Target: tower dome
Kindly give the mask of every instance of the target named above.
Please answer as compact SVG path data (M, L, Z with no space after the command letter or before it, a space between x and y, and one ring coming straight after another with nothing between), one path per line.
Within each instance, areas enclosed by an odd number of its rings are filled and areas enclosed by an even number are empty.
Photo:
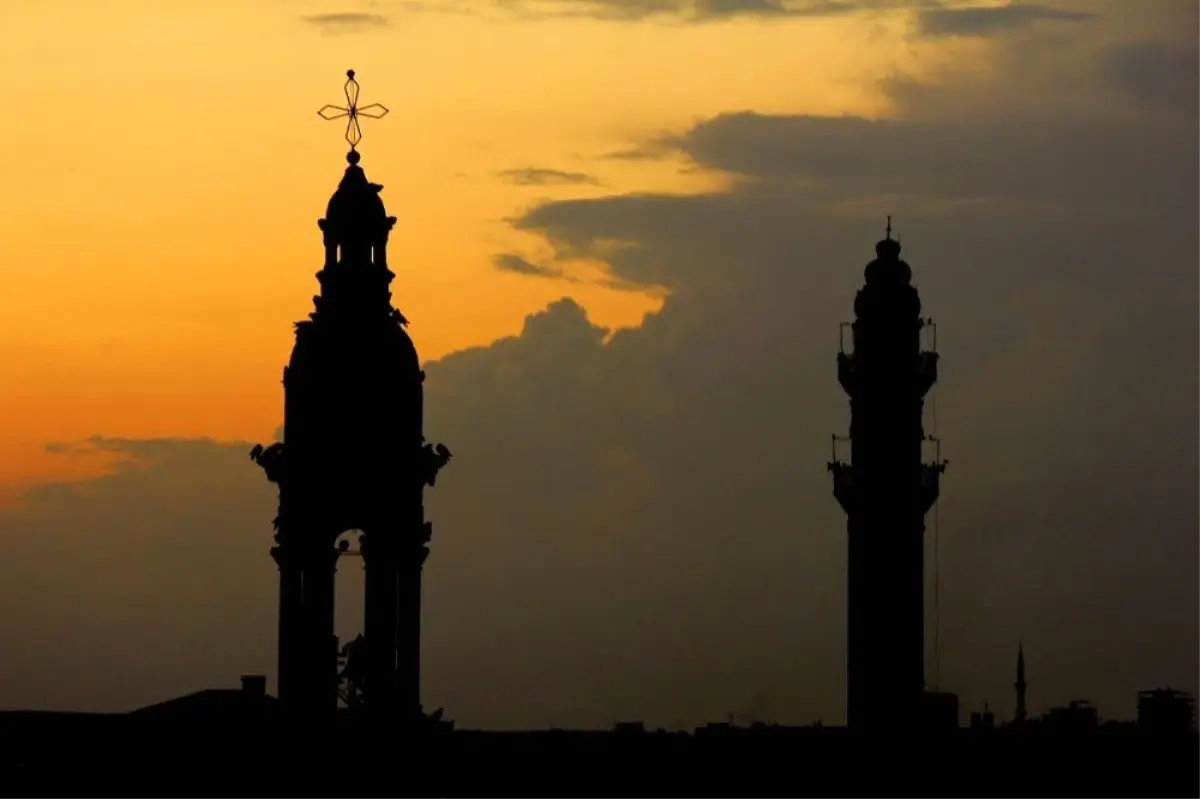
M395 217L388 216L380 194L383 186L369 181L358 163L360 159L358 152L352 149L347 156L349 165L328 203L325 217L317 222L323 232L326 251L326 267L338 263L370 263L386 266L386 246L389 233L397 221Z

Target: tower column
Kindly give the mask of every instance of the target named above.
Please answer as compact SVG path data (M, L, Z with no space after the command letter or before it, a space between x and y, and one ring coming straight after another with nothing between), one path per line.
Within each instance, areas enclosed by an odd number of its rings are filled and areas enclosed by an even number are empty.
M366 643L366 658L364 704L372 714L390 715L395 705L397 640L396 636L397 598L397 555L394 537L368 531L363 538L363 555L365 563L365 583L364 636Z
M293 704L299 699L297 692L299 675L296 670L304 662L301 656L303 633L302 603L303 599L303 581L302 572L284 547L276 546L271 553L279 565L280 583L278 660L277 690L280 701L286 705Z
M420 678L421 664L421 631L423 562L428 555L428 550L421 547L411 549L399 564L399 569L397 573L399 606L396 620L397 660L397 694L398 710L406 721L420 718L421 712Z
M330 542L329 546L310 546L297 553L299 580L292 576L285 580L281 573L281 593L286 591L293 596L298 581L300 601L288 603L297 611L288 611L288 627L280 626L281 668L292 674L293 686L289 702L309 719L332 715L337 708L337 647L334 629L334 592L337 552ZM283 642L285 638L291 639L285 655ZM292 658L285 666L283 657Z

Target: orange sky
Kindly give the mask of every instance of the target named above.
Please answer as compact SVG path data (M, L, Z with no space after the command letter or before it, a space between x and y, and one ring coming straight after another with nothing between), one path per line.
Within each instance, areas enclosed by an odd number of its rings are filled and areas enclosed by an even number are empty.
M317 220L344 167L343 126L316 117L321 104L339 102L345 68L358 69L364 103L383 102L393 110L385 120L364 122L363 165L400 221L391 245L396 297L425 359L518 332L525 315L562 296L572 296L605 326L634 326L658 299L596 286L602 265L571 265L580 283L553 282L499 272L491 264L496 253L513 252L535 261L549 250L535 238L510 231L503 220L539 199L634 191L698 191L714 185L719 178L680 173L680 165L596 158L645 136L723 111L883 114L871 77L922 66L901 37L878 37L880 25L904 26L903 16L688 26L584 20L504 21L463 14L397 13L389 26L334 36L300 17L344 9L303 2L50 0L8 7L0 42L0 90L11 121L0 129L0 225L5 283L0 306L0 495L24 484L96 469L98 464L44 454L44 444L89 436L267 438L281 420L280 372L291 346L291 323L307 315L322 255ZM525 166L596 174L604 187L509 186L495 173ZM947 55L927 47L918 55L926 61Z

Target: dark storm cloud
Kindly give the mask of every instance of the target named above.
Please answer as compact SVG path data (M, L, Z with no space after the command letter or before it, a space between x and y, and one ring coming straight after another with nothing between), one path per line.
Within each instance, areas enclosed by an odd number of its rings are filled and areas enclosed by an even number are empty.
M494 257L493 262L497 269L504 271L531 276L556 279L564 279L564 275L560 269L537 265L515 254L499 254Z
M1193 179L1179 170L1176 157L1186 145L1187 129L1178 126L1156 127L1124 121L1097 120L1085 126L1066 120L1044 121L1034 127L1020 120L931 122L908 120L869 120L853 118L785 117L745 113L724 115L699 125L675 144L702 165L773 181L788 180L809 181L840 194L905 193L953 199L1023 200L1031 211L1046 203L1111 204L1114 195L1166 190L1176 200L1194 190Z
M269 556L273 493L248 459L249 444L167 440L131 441L98 437L55 450L95 450L120 456L123 466L108 476L80 482L46 485L23 497L21 507L0 513L0 533L8 557L0 587L0 601L9 609L37 605L38 611L0 614L0 639L9 642L0 672L0 706L91 710L128 709L208 686L235 687L239 673L273 672L274 642L268 632L275 619L274 575Z
M425 574L424 699L466 726L608 725L622 717L685 726L749 710L783 723L843 719L846 526L825 470L831 432L845 433L848 402L836 383L838 336L887 213L893 213L926 308L938 322L943 376L925 416L951 462L938 512L928 517L927 568L939 562L941 687L1009 714L1016 642L1024 639L1034 712L1082 695L1110 716L1131 716L1135 690L1166 682L1195 691L1198 669L1197 421L1196 114L1193 107L1151 117L1126 106L1110 86L1089 87L1108 104L1092 114L1058 100L1105 68L1056 57L1053 72L989 85L926 83L903 123L731 114L654 144L743 177L731 191L700 196L634 195L545 203L516 221L564 256L600 256L619 282L670 287L665 305L636 329L608 332L567 299L530 316L520 334L426 364L426 436L447 443L457 456L426 500L435 535ZM275 494L241 444L102 442L127 454L125 467L108 477L40 490L19 511L0 514L0 607L41 604L41 613L1 614L0 705L122 708L272 669L277 575L268 555ZM975 94L997 124L982 124L958 98ZM362 583L359 569L342 566L338 599ZM354 634L357 606L339 609L339 634Z
M926 422L943 437L952 464L941 509L943 681L976 705L1011 681L1012 642L1037 640L1044 703L1088 695L1117 715L1128 712L1136 686L1182 678L1195 688L1197 547L1195 534L1196 382L1180 373L1197 361L1195 100L1167 122L1128 114L1023 116L993 126L953 118L892 122L728 115L700 124L674 143L701 164L738 172L746 179L731 193L697 197L633 196L547 203L518 221L519 228L541 233L564 254L604 256L620 279L675 289L665 308L639 330L618 333L607 348L622 374L602 382L644 392L671 413L625 436L661 493L643 509L643 528L688 530L692 573L719 572L720 552L737 552L724 577L747 592L733 573L756 574L763 593L785 592L768 563L771 551L792 563L790 577L807 588L806 602L840 608L841 521L818 456L823 436L846 422L830 356L884 213L895 213L929 313L939 320L945 372ZM760 608L740 607L726 594L727 607L705 617L744 653L757 651L731 621L742 611L783 635L787 624ZM805 644L838 656L841 632L810 619ZM1180 432L1161 450L1146 438L1146 425ZM717 633L694 632L696 649L718 648ZM770 656L765 651L740 671L744 685ZM1088 667L1098 660L1121 663L1120 675ZM805 663L811 679L836 679ZM777 696L782 678L761 678ZM704 453L718 453L709 477ZM632 375L669 375L653 384ZM782 554L799 539L803 550Z
M918 16L918 29L925 36L989 36L1024 27L1040 21L1079 22L1093 18L1091 13L1064 10L1045 5L1026 3L1011 2L1005 6L953 8L934 8L922 10Z
M566 171L546 168L520 168L501 171L498 175L504 181L515 185L536 186L581 185L600 186L600 181L594 176L586 173Z
M308 15L301 17L304 21L331 33L355 32L373 28L385 27L389 25L389 21L386 16L380 14L359 12L332 13Z
M1125 91L1137 102L1184 111L1195 106L1200 92L1200 48L1195 39L1183 46L1151 40L1128 43L1116 46L1106 52L1102 66L1104 75Z

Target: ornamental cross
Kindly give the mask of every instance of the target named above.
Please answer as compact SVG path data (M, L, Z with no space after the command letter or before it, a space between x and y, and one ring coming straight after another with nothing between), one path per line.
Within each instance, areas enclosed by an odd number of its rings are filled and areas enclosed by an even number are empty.
M389 110L381 104L375 103L358 107L359 85L355 78L355 70L348 70L346 74L348 79L344 87L347 103L345 107L330 105L323 106L317 113L326 120L332 120L348 117L348 122L345 137L353 152L362 137L362 132L359 121L359 116L378 119L386 115Z

